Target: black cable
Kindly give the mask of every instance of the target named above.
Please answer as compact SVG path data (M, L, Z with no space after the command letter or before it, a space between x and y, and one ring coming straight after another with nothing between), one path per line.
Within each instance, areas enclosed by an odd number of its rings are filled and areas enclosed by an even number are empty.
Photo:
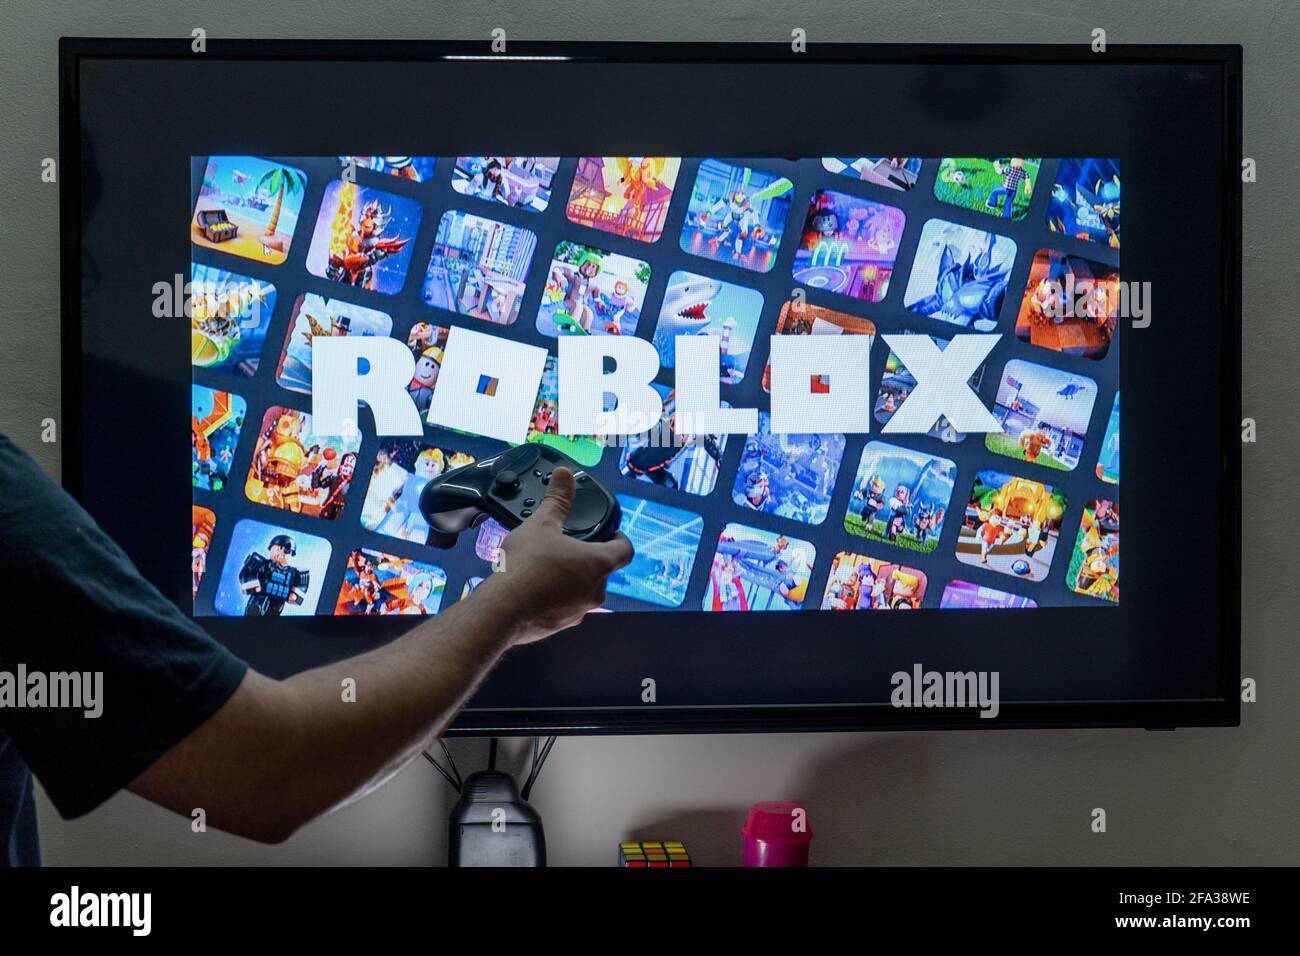
M546 744L542 747L539 755L535 757L532 770L521 791L521 798L526 801L529 797L533 786L557 738L553 735L547 739Z
M462 789L460 784L451 775L433 756L426 751L421 751L426 760L440 773L453 789L459 793Z
M447 746L444 739L439 738L439 743L447 759L452 772L455 776L455 786L458 792L463 788L463 781L456 764L454 757Z
M488 761L488 771L495 771L496 767L498 748L498 737L490 738Z

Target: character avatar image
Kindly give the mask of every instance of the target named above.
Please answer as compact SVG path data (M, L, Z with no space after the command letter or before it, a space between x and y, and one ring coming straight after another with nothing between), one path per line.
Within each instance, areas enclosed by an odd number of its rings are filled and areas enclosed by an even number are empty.
M293 537L287 534L278 534L269 541L266 556L255 552L247 555L239 573L240 590L246 594L244 616L280 616L286 604L302 605L310 583L310 571L289 565L289 559L297 552Z
M1029 598L960 580L951 580L945 588L941 598L940 607L946 609L997 609L1034 608L1038 606L1037 602Z
M776 323L775 335L827 335L850 334L874 336L876 326L870 320L808 303L800 299L793 299L783 304ZM829 379L825 376L818 376L812 387L813 391L829 391ZM762 380L763 391L770 392L770 362L765 368Z
M226 370L250 377L256 373L276 299L275 285L209 266L192 263L189 307L191 323L191 359L193 367Z
M702 606L704 611L778 611L799 610L805 598L816 550L810 542L730 522L721 533L711 567Z
M448 328L417 321L408 332L407 345L415 359L415 366L412 378L407 387L407 391L422 417L428 412L440 369L449 332Z
M205 167L190 230L192 242L196 245L274 265L282 264L287 257L307 185L307 177L301 169L250 156L211 156Z
M312 432L310 414L274 405L266 412L245 483L245 495L251 501L296 513L333 520L341 514L350 486L361 439L360 435L315 437Z
M630 564L612 573L607 580L607 593L672 608L683 605L703 530L703 519L699 515L663 504L620 494L616 496L622 511L620 530L632 542L635 552Z
M438 612L446 586L446 573L436 566L370 549L357 549L349 555L333 614L338 615L430 615Z
M620 458L619 471L627 477L696 495L709 495L715 486L728 435L688 435L677 432L675 392L666 386L651 384L663 401L663 416L658 428L639 435L629 436ZM721 407L731 407L724 401Z
M833 559L821 605L822 610L911 610L920 608L928 585L928 579L925 573L914 568L872 557L842 550Z
M1119 541L1119 506L1108 499L1096 499L1088 503L1084 510L1074 550L1066 577L1067 583L1075 593L1119 603L1120 546Z
M651 271L649 263L565 240L556 245L536 322L537 331L547 336L594 334L630 335L635 333Z
M1121 191L1120 164L1118 159L1084 158L1082 159L1061 159L1049 202L1046 219L1049 231L1120 249L1120 219Z
M937 219L931 219L924 225L904 299L904 306L913 312L982 332L996 329L1016 251L1015 242L1004 237Z
M422 300L430 306L504 325L513 323L517 318L537 240L530 230L455 210L444 213L439 222L431 258L421 291Z
M822 165L826 170L864 182L900 191L910 190L916 183L922 164L921 158L865 157L822 157Z
M887 424L898 409L907 399L917 384L915 378L902 363L896 354L891 350L886 361L878 395L874 407L874 417L881 424ZM960 443L966 436L954 428L945 416L941 415L926 434L948 443ZM977 390L982 380L984 368L981 364L967 381L972 389ZM931 339L942 351L949 341L932 335Z
M1059 532L1060 522L1067 505L1065 496L1050 485L987 469L978 472L970 494L956 548L956 560L1000 573L1038 581L1047 577Z
M895 207L831 190L819 190L811 198L799 247L796 251L792 270L795 280L810 287L877 303L886 296L906 221L903 211Z
M932 552L937 546L955 482L956 466L953 461L874 440L865 446L856 474L844 521L845 530L853 534L923 553Z
M1118 269L1053 250L1043 249L1035 254L1015 327L1017 338L1043 348L1097 360L1104 358L1110 348L1116 327L1120 281Z
M345 165L352 164L357 168L383 173L402 179L414 182L424 182L432 178L436 165L436 157L426 156L338 156L340 162Z
M392 330L392 319L387 313L335 299L326 299L314 293L304 293L295 302L276 374L278 384L291 391L311 395L313 342L316 337L349 336L387 336Z
M661 368L676 367L676 338L685 335L707 335L719 338L720 380L723 384L737 384L742 380L750 357L763 305L762 294L754 290L678 269L670 276L652 341L659 353Z
M394 440L383 443L378 452L361 514L361 525L368 530L421 544L431 544L432 533L419 508L419 499L426 483L447 471L473 462L474 458L466 453L410 440Z
M771 271L783 235L793 189L793 183L787 178L713 159L706 159L701 162L680 237L680 247L685 252L759 272Z
M680 157L579 157L565 214L570 222L644 242L655 243L661 236L680 166Z
M306 262L307 270L312 274L350 287L388 294L401 292L412 253L410 243L418 229L423 209L417 201L342 180L334 180L326 188Z
M216 516L211 510L195 505L192 509L191 568L192 578L192 599L196 596L207 567L207 556L215 530Z
M192 483L193 487L216 492L222 491L228 481L235 451L246 413L246 403L243 398L232 393L194 384L191 389Z
M538 212L544 211L549 204L553 179L559 163L559 157L469 156L457 157L452 176L452 187L459 193L517 208Z
M1004 157L993 158L944 157L940 161L934 188L934 196L942 202L1005 219L1019 221L1027 214L1041 163L1041 158Z
M1071 471L1077 466L1084 447L1084 439L1097 395L1097 385L1093 380L1015 358L1008 362L1001 378L993 412L1002 424L1001 433L990 432L985 435L985 447L992 452L1061 471Z
M743 508L819 525L825 520L846 444L845 435L837 433L815 434L772 434L770 428L770 414L761 410L758 414L758 431L746 437L744 449L732 490L732 502Z

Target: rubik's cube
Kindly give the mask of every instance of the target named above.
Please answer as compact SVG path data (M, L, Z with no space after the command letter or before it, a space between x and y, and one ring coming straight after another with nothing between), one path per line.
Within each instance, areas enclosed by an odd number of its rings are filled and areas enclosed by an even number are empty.
M691 860L682 842L623 842L619 848L619 867L628 868L662 868L691 867Z

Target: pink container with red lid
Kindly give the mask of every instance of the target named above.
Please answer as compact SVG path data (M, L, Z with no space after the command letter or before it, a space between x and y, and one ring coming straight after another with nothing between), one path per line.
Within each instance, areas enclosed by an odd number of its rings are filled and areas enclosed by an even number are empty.
M807 867L813 834L805 809L800 804L786 801L762 801L751 806L741 832L744 837L744 850L743 865L749 867Z

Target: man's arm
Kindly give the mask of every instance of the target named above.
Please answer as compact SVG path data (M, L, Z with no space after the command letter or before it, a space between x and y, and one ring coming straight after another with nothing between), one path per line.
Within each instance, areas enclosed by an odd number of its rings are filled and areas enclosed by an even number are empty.
M386 647L279 682L250 671L225 705L130 783L130 791L187 816L201 807L213 826L265 842L281 842L304 823L360 797L382 784L435 741L500 657L511 645L535 641L572 625L604 601L606 576L632 559L632 548L624 536L603 544L577 542L560 530L573 498L573 476L565 469L556 469L543 503L527 522L504 539L505 570L492 575L470 595ZM355 680L355 702L344 703L342 689L344 678Z

